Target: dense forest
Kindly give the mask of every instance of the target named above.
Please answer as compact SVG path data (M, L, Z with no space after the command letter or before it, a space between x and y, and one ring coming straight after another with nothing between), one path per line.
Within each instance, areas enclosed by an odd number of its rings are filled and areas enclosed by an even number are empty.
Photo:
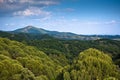
M64 55L60 56L62 58L58 58L60 54L58 55L47 55L43 52L36 48L31 46L28 46L22 43L16 41L12 41L8 39L2 38L0 38L0 76L1 80L118 80L120 79L119 68L118 66L114 64L111 57L103 52L96 49L90 48L81 52L80 54L69 63L67 58ZM51 56L53 57L50 57Z
M22 33L16 34L12 34L4 32L1 32L0 37L0 80L120 80L120 41L107 39L89 40L63 40L52 37L48 35L31 35Z

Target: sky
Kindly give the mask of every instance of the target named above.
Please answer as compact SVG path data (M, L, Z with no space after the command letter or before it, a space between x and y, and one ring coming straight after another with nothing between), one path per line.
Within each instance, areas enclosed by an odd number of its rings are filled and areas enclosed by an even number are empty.
M0 30L7 31L11 31L16 29L25 27L29 25L48 30L55 31L66 32L70 32L78 34L91 35L95 34L110 35L120 35L120 0L0 0Z

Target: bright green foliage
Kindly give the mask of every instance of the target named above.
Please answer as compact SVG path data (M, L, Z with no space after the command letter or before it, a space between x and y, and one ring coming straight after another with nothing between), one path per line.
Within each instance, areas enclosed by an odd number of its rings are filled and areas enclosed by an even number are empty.
M69 72L65 72L63 76L64 80L71 80L70 77L70 76Z
M48 79L45 75L41 75L41 76L36 77L36 80L48 80Z
M120 73L116 66L117 65L114 65L111 58L106 54L105 54L102 52L98 50L91 48L89 49L88 49L80 53L77 59L75 59L73 65L72 63L71 67L64 68L63 71L63 79L74 80L104 80L102 79L109 80L119 80L120 78L120 74L118 73ZM67 71L69 72L64 72Z
M14 79L15 80L33 80L38 79L38 77L42 79L43 77L46 80L48 79L53 80L57 77L57 73L60 74L57 72L56 72L58 68L60 65L55 62L44 53L43 52L38 50L33 47L24 45L24 44L14 41L11 41L7 39L0 38L0 76L1 80L7 80L11 79L10 80Z
M8 39L2 38L0 38L0 80L120 80L120 75L119 68L115 66L111 58L111 57L104 53L98 50L92 48L85 50L78 55L72 62L72 60L71 58L67 56L69 59L66 58L66 54L60 53L62 52L66 52L65 49L63 50L64 46L60 41L58 45L57 43L58 41L54 42L50 41L55 44L53 45L47 45L49 42L47 42L47 43L43 41L46 45L47 46L49 47L45 48L44 46L43 51L47 52L48 55L34 47L26 45L16 41L12 41ZM65 43L67 51L70 52L72 52L68 49L72 49L74 48L70 48L69 44L67 44ZM57 46L55 45L60 46L54 49L50 49L48 48L54 47L53 48ZM116 64L119 64L119 57L118 60L117 59ZM55 49L60 49L60 51L58 50ZM78 49L76 48L75 48L76 50ZM39 43L38 46L40 45ZM49 53L50 50L50 55ZM67 61L70 60L69 62Z
M0 80L12 80L15 74L16 75L20 75L21 72L23 67L22 66L18 61L13 60L6 56L0 54ZM19 78L18 76L17 79Z
M21 73L21 77L20 75L21 80L35 80L35 76L34 75L31 71L26 68L24 68Z
M80 54L77 61L75 63L75 67L76 67L78 71L79 69L81 73L86 75L87 76L89 76L89 79L92 80L97 79L102 80L108 76L115 77L116 77L118 73L116 67L113 63L111 58L107 55L102 52L99 51L95 49L90 48L90 49L84 51L80 53ZM84 75L79 76L81 77L85 76Z
M109 77L104 79L105 80L119 80L113 77Z
M70 73L71 75L71 79L73 80L77 80L78 74L77 76L77 71L73 69Z

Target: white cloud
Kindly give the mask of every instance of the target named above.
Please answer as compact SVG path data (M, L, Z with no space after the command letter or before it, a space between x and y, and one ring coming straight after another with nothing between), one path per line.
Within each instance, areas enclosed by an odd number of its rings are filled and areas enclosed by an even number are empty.
M32 0L21 0L18 2L23 3L27 3L35 5L37 4L42 5L51 5L58 4L58 2L54 0L36 0L38 1Z
M46 16L50 15L50 12L45 11L40 8L32 7L29 8L22 11L20 11L14 12L14 15L17 16Z
M37 9L40 8L47 8L48 6L60 4L58 3L61 1L57 0L0 0L0 13L3 13L2 17L3 15L4 17L4 12L6 17L6 14L11 16L14 12L14 15L26 15L24 16L34 15L43 14L41 15L46 14L44 15L49 14L49 12L41 10L42 9ZM31 7L35 7L37 8L34 8L38 10L32 10L28 8Z
M110 25L115 24L119 24L120 22L115 20L110 20L112 21L102 21L104 22L100 21L90 21L80 22L81 24L94 25Z
M3 3L7 5L7 4L12 3L13 3L14 6L16 3L19 4L24 4L25 3L33 5L39 4L40 5L50 5L59 4L58 0L0 0L0 3Z
M8 2L13 3L17 1L18 0L8 0Z
M43 22L47 21L51 20L51 15L47 16L46 16L42 18L35 18L32 20L40 21L38 22L45 23Z
M58 4L59 3L51 0L48 1L42 1L38 2L39 4L50 5Z
M118 24L119 22L115 20L110 20L112 21L105 22L105 24Z

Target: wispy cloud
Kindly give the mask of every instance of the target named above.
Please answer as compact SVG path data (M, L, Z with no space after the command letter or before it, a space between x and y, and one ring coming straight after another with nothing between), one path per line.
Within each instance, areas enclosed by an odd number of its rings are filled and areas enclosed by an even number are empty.
M43 5L51 5L58 4L58 1L56 0L35 0L37 1L31 0L20 0L20 3L28 3L34 5L38 5L36 4Z
M1 12L0 16L4 16L4 14L9 14L7 15L11 14L11 16L14 12L14 15L21 15L26 16L35 15L34 13L37 12L39 13L36 13L36 15L40 14L43 14L41 15L45 14L45 15L50 13L43 11L42 12L41 8L53 5L55 5L59 4L59 0L0 0L0 14ZM36 7L37 10L29 9L29 7ZM38 9L39 7L40 9Z
M29 8L22 11L19 11L12 13L16 16L46 16L50 15L50 12L45 11L40 8L34 7L29 7Z
M58 27L59 26L60 28L60 26L64 28L66 26L69 26L69 28L74 28L72 27L76 25L76 27L97 27L97 26L101 27L99 26L104 27L102 26L107 27L113 25L120 25L120 21L115 20L105 21L81 21L80 19L74 18L69 20L63 17L61 18L53 19L47 20L49 21L45 21L42 23L46 26L47 26L51 27L49 26ZM64 24L65 26L63 26ZM40 20L39 19L39 21L40 21ZM67 29L68 29L68 28L67 27Z
M104 22L104 24L119 24L120 22L115 20L110 20L112 21Z
M83 24L94 25L109 25L116 24L120 24L120 21L115 20L112 20L108 21L102 21L104 22L100 21L102 22L98 21L91 21L81 22L79 22Z

